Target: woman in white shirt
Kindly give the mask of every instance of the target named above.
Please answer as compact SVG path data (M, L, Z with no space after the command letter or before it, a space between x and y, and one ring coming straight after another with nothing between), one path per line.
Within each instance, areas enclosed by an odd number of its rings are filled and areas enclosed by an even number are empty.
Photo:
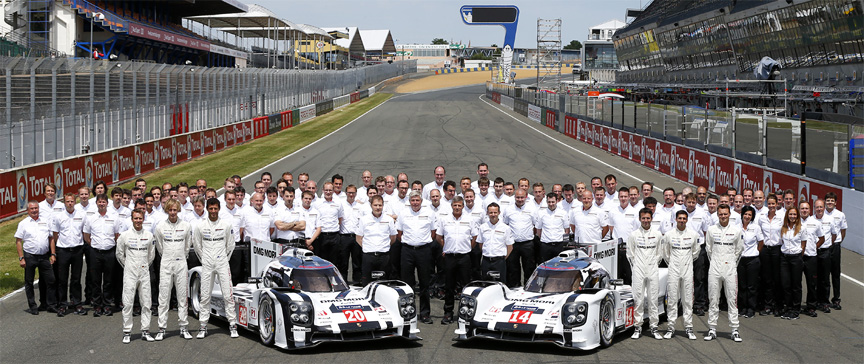
M744 247L737 269L738 273L739 288L738 293L738 308L744 318L754 318L757 305L757 300L759 289L761 263L760 260L760 252L763 248L763 243L764 239L762 231L757 222L753 221L756 215L755 209L750 206L744 206L741 211L742 226Z
M758 216L758 222L764 238L764 243L760 252L761 274L761 291L764 304L763 311L760 311L760 317L774 314L775 318L780 316L785 299L780 277L780 263L782 259L780 233L785 217L777 211L778 199L776 195L772 193L766 197L765 202L768 211Z
M806 230L802 228L797 207L793 207L786 210L783 227L781 229L781 250L782 254L781 263L781 280L784 291L785 303L786 306L781 318L792 320L798 319L801 306L802 292L802 281L803 261L802 256L807 240L807 235Z

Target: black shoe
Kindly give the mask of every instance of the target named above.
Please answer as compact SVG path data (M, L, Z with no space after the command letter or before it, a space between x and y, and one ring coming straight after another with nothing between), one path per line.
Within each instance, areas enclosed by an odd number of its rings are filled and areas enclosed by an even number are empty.
M433 324L433 320L428 316L424 316L420 317L420 322L424 323L425 324Z
M158 309L151 309L151 316L156 317L158 317Z
M30 314L33 315L39 315L38 308L29 308L24 310L25 312Z
M785 316L785 312L784 312L780 310L774 310L773 312L775 317L788 318Z
M46 311L50 313L58 313L59 311L60 310L56 307L51 306L53 307L48 307Z
M772 314L772 312L771 310L766 308L765 310L759 312L759 315L762 316L768 316Z
M91 304L91 300L89 299L87 299L80 304L83 306L90 306Z
M842 310L842 308L839 301L832 303L831 308L835 310Z
M66 316L67 312L67 309L64 307L59 307L56 311L57 317L62 317Z
M804 311L804 314L811 317L815 317L814 318L818 316L815 310L811 308Z
M48 307L44 305L39 305L41 306L38 306L37 310L40 311L47 311L48 309Z
M454 322L452 313L446 313L444 317L441 322L442 325L448 325Z
M141 315L141 311L142 311L140 307L138 308L134 308L133 311L133 317L136 317Z
M97 306L97 308L96 306L93 313L93 317L98 317L102 316L103 311L102 308Z
M107 308L104 308L103 313L104 316L113 316L113 309L109 307L105 307Z
M78 305L73 313L77 315L87 315L87 310L84 309L83 306L79 306Z
M821 306L820 310L824 312L825 313L830 313L831 311L830 305L829 304L825 304Z
M799 313L797 312L793 312L787 315L787 319L791 320L795 320L799 319Z
M697 308L694 313L698 316L704 316L705 314L705 310L701 308Z

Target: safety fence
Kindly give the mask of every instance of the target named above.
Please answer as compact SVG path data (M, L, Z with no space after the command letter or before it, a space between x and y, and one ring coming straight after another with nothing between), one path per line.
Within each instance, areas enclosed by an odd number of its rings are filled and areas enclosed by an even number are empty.
M0 57L0 169L8 169L87 154L186 133L205 130L308 105L350 94L362 87L408 72L416 72L416 60L401 61L337 71L219 68L84 59Z
M56 161L0 172L0 220L25 212L27 200L42 200L46 184L53 183L58 187L58 197L65 192L75 191L82 186L93 186L96 181L103 181L109 185L132 179L139 175L178 164L198 157L216 152L293 127L313 118L367 98L375 93L375 87L354 92L336 99L322 100L313 104L256 117L227 125L208 128L165 137Z

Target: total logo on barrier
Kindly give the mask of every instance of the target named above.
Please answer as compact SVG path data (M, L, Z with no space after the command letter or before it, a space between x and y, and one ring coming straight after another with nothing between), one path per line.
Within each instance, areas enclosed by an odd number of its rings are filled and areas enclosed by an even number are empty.
M114 151L113 153L112 151L111 168L113 181L118 181L119 179L119 169L118 156L116 151Z
M63 189L64 183L63 185L62 167L62 163L57 161L54 165L55 174L54 172L54 183L56 187L56 196L59 198L63 196Z
M799 189L798 198L799 203L802 202L811 202L810 195L810 183L807 181L799 180L799 184L798 191ZM812 196L814 200L818 198L817 196Z
M688 154L689 154L688 159L688 183L693 184L694 182L696 168L696 164L695 153L693 150L690 150Z
M26 209L27 197L28 195L26 179L27 179L26 171L18 171L16 176L18 181L17 186L17 192L18 190L17 198L18 202L17 206L17 210L21 211Z
M160 160L159 156L160 150L159 152L160 147L158 142L154 142L153 151L153 156L154 160L153 161L154 165L154 169L158 169L160 166Z
M670 157L671 163L669 163L670 167L670 175L675 176L678 166L678 164L683 162L687 163L683 160L679 160L677 153L677 149L676 146L672 145L670 150ZM687 167L681 167L683 168L681 169L685 168Z
M774 186L773 179L773 172L767 170L763 172L763 191L767 194L772 192L776 190L776 187Z
M93 186L93 166L92 157L88 156L86 157L85 158L85 180L86 180L85 184L88 186Z

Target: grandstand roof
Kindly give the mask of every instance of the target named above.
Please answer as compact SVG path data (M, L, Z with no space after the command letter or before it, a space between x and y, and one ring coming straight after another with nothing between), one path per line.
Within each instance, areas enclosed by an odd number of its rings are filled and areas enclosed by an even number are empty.
M644 8L640 15L625 27L617 31L616 34L622 36L628 35L636 31L641 31L644 27L661 26L667 24L671 24L698 14L702 14L725 7L729 7L750 6L749 3L756 3L764 2L767 0L740 1L726 0L705 0L697 2L690 0L654 0ZM740 5L737 3L748 3Z
M197 16L202 15L210 15L227 13L246 12L248 9L247 5L237 0L168 0L171 5L172 13L181 17Z
M619 29L627 25L627 24L621 21L613 19L613 20L608 21L591 27L588 29Z
M358 52L360 53L365 52L364 44L358 28L356 27L335 28L329 27L322 29L328 32L342 32L347 29L347 39L345 38L336 39L334 42L337 46L344 48L349 49L349 52Z
M395 53L396 49L392 36L389 30L383 29L385 30L360 30L360 32L365 50L368 52Z
M302 30L304 32L309 35L318 35L323 36L327 38L333 38L328 32L321 28L312 25L304 24L297 24L298 29Z
M244 12L188 17L188 19L228 33L242 36L240 37L274 38L285 39L286 33L291 34L300 35L308 33L302 26L280 18L274 13L265 7L255 4L249 4L248 11ZM274 28L280 30L279 32L273 32ZM271 30L268 37L268 29Z

